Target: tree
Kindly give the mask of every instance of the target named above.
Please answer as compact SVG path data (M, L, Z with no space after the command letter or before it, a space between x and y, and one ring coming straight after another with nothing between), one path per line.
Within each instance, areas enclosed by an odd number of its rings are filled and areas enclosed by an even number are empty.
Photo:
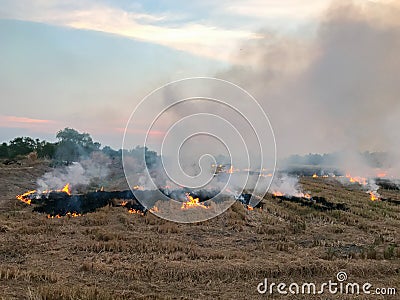
M160 161L160 157L157 153L157 152L150 150L146 147L140 146L136 146L136 147L128 152L130 156L134 158L137 162L139 162L143 161L143 157L144 157L144 161L148 169L149 168L154 168L158 166L159 166Z
M54 158L56 152L57 144L58 143L52 143L45 141L44 141L39 142L38 140L36 150L39 157L44 158L50 158L50 159Z
M7 142L6 144L5 142L0 145L0 158L8 158L9 156L9 152Z
M71 128L66 128L57 132L56 137L59 141L57 147L56 154L57 158L70 162L75 161L82 157L86 157L90 155L94 151L99 151L101 144L97 142L93 142L91 136L87 133L80 133L76 130Z
M121 156L120 152L113 149L109 146L105 146L104 148L103 146L102 152L109 157L114 159L115 158L119 157Z
M8 151L9 157L13 158L19 155L26 155L36 150L36 144L34 140L32 138L28 137L18 137L14 139L9 143Z

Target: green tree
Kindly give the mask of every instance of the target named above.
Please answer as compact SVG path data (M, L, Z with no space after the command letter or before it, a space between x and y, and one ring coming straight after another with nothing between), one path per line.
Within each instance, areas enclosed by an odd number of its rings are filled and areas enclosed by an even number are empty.
M0 158L8 158L9 156L9 152L7 142L6 144L5 142L0 145Z
M52 143L42 140L44 141L39 141L38 139L36 145L36 150L39 157L44 158L50 158L50 159L54 158L56 151L57 143Z
M93 142L91 136L87 133L80 133L76 130L71 128L65 128L65 129L58 131L56 137L59 141L57 146L56 155L57 158L63 160L71 162L71 161L75 161L82 157L86 157L90 155L94 151L98 151L101 145L97 142Z
M19 155L26 155L36 150L36 143L32 138L28 137L18 137L14 139L9 143L8 151L9 157L13 158Z
M105 146L104 148L103 146L102 152L106 155L111 158L114 158L121 157L121 153L120 152L113 149L109 146Z

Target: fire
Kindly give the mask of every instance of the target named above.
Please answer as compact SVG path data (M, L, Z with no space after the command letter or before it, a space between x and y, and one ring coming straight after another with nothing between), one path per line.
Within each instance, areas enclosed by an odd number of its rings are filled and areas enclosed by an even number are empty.
M376 201L380 199L380 195L375 191L370 191L368 192L370 196L370 200L372 201Z
M247 205L247 209L251 211L254 210L254 207L250 206L252 205Z
M133 214L138 214L144 216L144 213L142 211L131 208L128 210L128 213Z
M81 214L74 212L68 212L63 216L67 217L72 218L81 216ZM52 215L48 214L47 217L49 219L55 219L53 218L59 219L63 217L59 214L55 215Z
M47 218L50 219L58 218L58 219L62 217L58 214L56 215L49 215L51 214L47 215Z
M74 212L70 213L69 211L66 215L66 216L71 217L77 217L81 216L81 214Z
M149 212L154 212L152 213L156 212L159 212L159 210L157 206L155 206L149 210L151 211Z
M195 207L201 207L207 209L208 207L201 203L200 204L199 198L194 198L188 193L186 193L186 196L188 201L183 203L182 204L181 209L187 209Z
M227 172L229 174L233 174L234 171L233 166L234 165L231 165Z
M27 197L32 194L36 193L36 190L31 190L33 191L29 191L21 195L16 196L17 199L25 203L30 205L31 203L31 199L28 199Z
M272 173L265 174L261 173L260 172L259 177L272 177Z
M284 193L277 191L278 192L273 192L273 196L284 196Z
M124 206L129 202L127 201L123 200L125 201L121 201L120 205L123 206Z
M272 195L276 197L289 196L302 197L300 198L312 199L312 197L311 195L307 193L299 192L292 194L286 194L279 191L275 191L277 192L273 192Z
M36 190L30 190L32 191L28 191L23 194L19 195L16 196L17 199L25 203L30 205L32 200L31 200L29 196L39 192ZM69 195L71 195L69 182L61 190L57 190L60 192L64 192L68 194ZM41 192L39 193L41 194L47 194L51 192L51 191L46 190Z
M136 185L132 188L135 190L144 190L144 187L137 185Z
M377 174L377 177L382 178L387 176L387 173L383 172L381 172Z
M367 185L367 178L363 177L358 177L360 176L353 177L349 174L346 174L345 177L348 178L351 183L359 183L361 185L365 185L363 186Z
M66 194L71 195L70 188L70 186L68 182L61 190L63 192L68 193Z
M315 172L312 176L314 178L318 178L318 176Z

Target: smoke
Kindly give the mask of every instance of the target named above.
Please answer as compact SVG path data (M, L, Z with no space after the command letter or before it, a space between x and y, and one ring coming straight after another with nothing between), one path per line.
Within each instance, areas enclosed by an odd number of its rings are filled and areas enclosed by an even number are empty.
M289 196L303 197L305 195L302 190L299 181L298 177L288 175L288 174L281 173L276 176L273 180L270 187L269 191L273 194L283 194Z
M68 166L61 168L57 168L49 172L45 173L42 177L37 180L38 191L51 190L58 190L63 188L68 182L73 189L80 187L89 185L93 179L99 183L99 181L106 178L109 173L109 168L111 161L109 157L99 152L98 153L94 152L88 159L81 160L80 162L75 162Z
M399 96L400 60L398 56L400 52L400 5L395 2L368 2L338 1L333 3L321 18L313 36L286 37L263 30L264 37L256 42L250 41L242 46L238 57L246 67L236 67L221 73L217 76L237 83L244 87L254 95L268 113L275 131L278 149L278 155L281 159L291 154L303 154L311 152L327 153L336 152L340 153L340 168L355 174L365 174L374 172L363 160L359 153L365 151L386 151L392 158L389 171L395 176L400 172L400 105Z

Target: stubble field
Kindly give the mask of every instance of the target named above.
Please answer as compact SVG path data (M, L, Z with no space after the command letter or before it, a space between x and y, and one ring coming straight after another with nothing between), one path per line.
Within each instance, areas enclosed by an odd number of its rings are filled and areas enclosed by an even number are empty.
M0 299L257 299L283 299L289 296L257 294L257 284L267 278L271 282L299 283L308 282L322 283L336 280L336 275L340 270L347 273L349 282L370 282L375 287L395 287L400 294L400 206L393 203L369 200L369 196L356 185L344 186L331 178L302 177L300 181L304 190L310 191L313 196L322 196L334 203L343 203L348 207L348 211L336 210L323 211L288 201L282 201L268 194L263 201L263 209L248 210L239 203L235 203L228 211L214 219L196 224L177 224L157 218L150 213L144 216L129 213L122 207L106 207L96 212L73 218L47 219L45 215L32 212L32 207L16 200L15 196L35 187L36 179L50 169L48 163L40 161L0 166ZM291 295L290 299L353 299L354 296L325 294L321 295ZM400 201L400 191L380 190L381 195ZM398 299L394 296L361 295L356 299Z

